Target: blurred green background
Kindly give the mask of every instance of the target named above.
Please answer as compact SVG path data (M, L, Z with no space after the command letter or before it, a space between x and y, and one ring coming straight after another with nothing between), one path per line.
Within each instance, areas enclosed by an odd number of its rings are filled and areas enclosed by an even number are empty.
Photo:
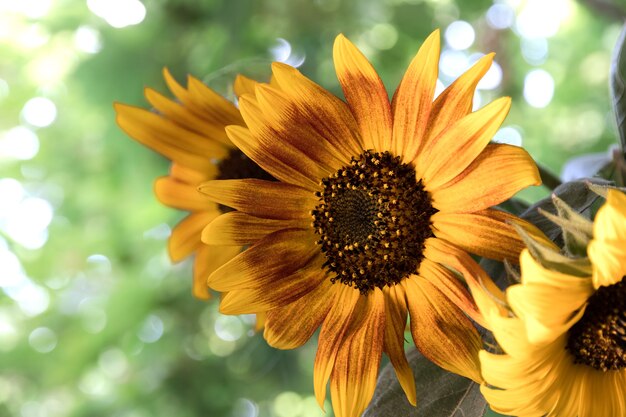
M114 124L113 101L146 106L141 92L145 85L166 92L160 71L167 66L182 83L187 73L196 75L218 91L232 98L231 82L237 72L261 79L269 76L268 64L275 59L300 66L303 72L327 88L339 92L332 64L332 42L342 31L362 49L378 69L389 90L393 90L423 39L435 28L442 28L441 87L447 85L483 53L497 51L496 64L479 86L476 107L504 94L513 96L513 108L496 140L525 146L538 161L558 174L571 157L598 151L600 161L615 140L608 85L611 52L625 14L624 8L607 0L312 0L86 0L0 0L0 309L0 416L32 417L87 416L142 417L146 416L310 417L323 415L312 396L313 342L296 351L275 351L250 329L254 318L218 316L216 303L192 299L190 264L170 265L165 248L170 229L183 214L160 206L152 195L152 180L167 172L168 162L127 138ZM530 199L546 193L537 189L525 194Z

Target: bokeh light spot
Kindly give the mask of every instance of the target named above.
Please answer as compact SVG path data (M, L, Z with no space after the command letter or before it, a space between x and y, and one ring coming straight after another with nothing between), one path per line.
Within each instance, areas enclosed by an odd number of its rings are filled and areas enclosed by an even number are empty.
M368 32L367 39L369 44L373 47L379 50L386 50L390 49L397 43L398 37L398 33L395 27L389 24L385 23L380 23L373 26L371 30Z
M245 331L244 326L242 322L238 317L234 316L221 315L216 318L214 327L216 335L220 338L225 341L237 341L243 336Z
M46 327L40 327L35 329L30 333L29 338L29 343L32 348L38 352L43 353L48 353L55 349L57 345L58 340L56 334L50 329Z
M57 116L57 109L55 104L50 99L43 97L36 97L27 101L22 110L21 115L28 124L38 127L46 127L52 124L55 120Z
M506 144L522 147L522 135L519 128L511 126L501 127L494 136L493 141L497 143Z
M17 126L0 135L0 158L8 158L20 160L29 160L37 155L40 146L39 139L36 133L29 129L23 126Z
M505 3L499 3L491 6L488 10L486 16L488 24L492 27L496 29L504 29L508 28L512 26L515 20L515 11L509 4Z
M150 314L147 318L138 333L138 336L141 341L145 343L153 343L159 340L162 336L164 331L164 327L163 322L160 317L154 314Z
M491 66L487 72L480 81L477 86L478 89L487 90L491 90L497 88L501 84L503 73L501 66L495 61L493 61Z
M553 77L546 71L541 69L537 69L529 72L525 77L523 95L528 104L537 108L544 108L550 103L554 95L555 83Z
M475 32L472 26L468 22L459 20L451 23L447 28L445 32L445 39L450 48L457 50L464 50L469 48L474 43L475 37Z
M93 28L89 26L80 26L74 34L74 43L75 47L79 50L90 54L94 54L99 52L102 48L102 42L100 32Z
M110 25L115 28L121 28L141 23L145 19L146 13L146 9L143 3L138 0L87 0L87 5L90 11L102 18Z

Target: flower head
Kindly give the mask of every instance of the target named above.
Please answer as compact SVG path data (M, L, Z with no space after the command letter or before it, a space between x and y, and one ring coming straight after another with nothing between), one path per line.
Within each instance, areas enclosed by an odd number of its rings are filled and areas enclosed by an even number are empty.
M617 190L609 190L607 203L597 213L593 227L593 239L588 247L589 258L587 264L579 262L575 271L564 272L544 266L526 250L521 254L521 283L510 287L506 293L508 303L500 304L480 294L475 298L504 354L498 354L481 351L480 356L483 376L486 383L481 390L493 409L506 415L537 416L548 415L553 416L610 417L626 415L624 396L626 385L626 196Z
M414 379L404 353L404 331L409 314L413 339L423 354L444 368L479 381L478 364L479 336L469 317L483 324L469 293L448 266L473 278L477 266L464 250L496 259L515 259L524 246L509 222L523 223L513 216L490 208L527 186L540 183L536 166L525 151L517 147L488 143L509 111L510 99L502 98L472 113L473 90L492 62L493 54L481 59L433 101L440 48L438 30L426 39L390 101L383 83L367 59L341 34L334 44L334 64L346 99L345 103L286 64L273 63L274 84L258 84L253 94L243 94L238 101L246 126L227 126L228 136L237 147L279 181L246 180L210 181L201 186L201 191L220 204L236 209L217 218L203 231L203 240L210 245L251 245L248 249L211 274L208 285L226 293L219 308L226 314L268 312L264 336L271 345L285 349L300 346L321 326L314 368L314 385L319 404L323 404L328 379L335 413L339 417L359 416L373 394L382 352L387 352L410 402L416 403Z
M199 184L212 179L252 178L274 179L248 158L230 142L224 130L227 125L243 125L243 120L237 108L230 102L213 91L196 78L189 76L187 89L178 84L166 68L164 73L165 81L177 100L169 99L149 87L145 89L145 96L153 109L149 110L120 103L115 104L118 125L131 137L172 161L169 175L157 179L155 183L155 194L162 204L191 213L172 230L168 245L169 253L172 261L179 261L195 253L193 291L196 297L205 299L210 297L206 279L208 275L239 252L241 248L227 247L210 247L201 243L201 230L215 218L230 208L216 204L197 190ZM255 82L239 75L235 83L235 92L242 94L247 91L253 91Z

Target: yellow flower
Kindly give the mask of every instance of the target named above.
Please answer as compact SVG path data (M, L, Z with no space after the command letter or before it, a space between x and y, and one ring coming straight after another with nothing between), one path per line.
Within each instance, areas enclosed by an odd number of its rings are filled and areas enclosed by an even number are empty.
M271 179L269 175L237 149L228 138L224 130L227 125L243 125L243 120L237 108L230 102L213 91L196 78L189 76L187 89L178 84L165 68L164 79L177 100L168 99L151 88L145 88L145 96L154 111L119 103L114 106L117 113L117 123L130 137L154 150L172 161L170 174L155 181L155 193L160 202L170 207L191 212L172 231L168 246L171 259L178 262L195 253L193 285L193 295L204 300L210 297L206 279L213 271L240 252L240 247L210 247L201 243L201 231L208 223L229 208L219 206L197 190L198 185L208 180L249 177ZM234 86L238 94L253 90L255 82L239 75Z
M496 259L516 259L524 246L508 222L521 222L514 216L488 208L514 195L520 188L541 183L535 165L524 149L489 142L509 111L510 99L503 98L471 113L474 89L492 62L493 55L485 56L433 101L440 52L439 31L430 35L411 63L391 102L380 78L365 57L341 34L334 44L334 65L346 98L345 103L286 64L273 63L274 84L258 84L253 94L243 94L238 102L247 127L229 126L226 130L233 143L280 182L253 180L208 181L200 190L219 203L236 209L217 218L203 232L203 241L213 245L252 245L209 277L209 286L225 293L220 308L225 314L268 312L264 336L270 345L287 350L304 344L321 325L314 369L314 387L319 404L323 404L328 379L336 416L359 416L372 397L382 352L387 352L410 402L416 404L414 380L404 353L404 331L409 313L413 338L421 353L444 368L480 381L477 357L481 341L468 316L483 324L468 291L445 264L461 272L478 268L464 250Z
M480 388L493 409L503 414L516 416L617 417L626 415L626 257L626 196L619 191L609 190L607 203L598 211L593 228L594 238L588 247L590 265L586 274L571 275L544 267L525 250L521 256L521 283L510 287L506 294L510 308L515 315L511 316L506 308L481 294L475 297L504 354L480 352L482 375L487 383Z

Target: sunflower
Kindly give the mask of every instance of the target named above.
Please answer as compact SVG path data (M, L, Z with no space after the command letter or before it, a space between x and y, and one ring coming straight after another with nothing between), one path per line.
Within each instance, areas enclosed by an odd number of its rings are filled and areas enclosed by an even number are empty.
M500 99L475 112L471 112L474 88L493 62L492 54L483 57L433 101L440 49L439 30L425 40L390 102L382 81L364 55L341 34L334 43L335 68L346 99L345 103L286 64L273 63L274 85L258 84L253 93L239 97L240 110L247 127L230 126L225 129L234 144L279 182L250 179L205 182L199 189L217 203L237 209L215 219L203 232L203 241L211 245L250 245L248 249L212 273L207 283L214 289L226 292L219 309L226 314L267 312L264 336L271 346L287 350L302 345L321 327L314 367L314 389L319 403L323 406L328 380L334 412L338 417L359 416L372 397L383 350L388 355L410 402L416 404L415 382L404 352L404 331L409 314L412 337L422 354L444 368L479 381L478 356L481 340L470 319L484 323L465 287L446 265L459 271L475 269L476 264L465 251L496 259L515 259L524 246L509 222L523 223L513 216L490 208L527 186L540 184L537 168L522 148L488 143L509 111L510 98Z
M150 88L145 88L145 96L153 109L149 110L115 102L118 126L132 138L164 156L172 161L169 175L157 179L154 187L156 195L160 202L167 206L190 212L173 230L168 242L168 251L172 261L177 262L195 254L193 278L193 294L200 299L208 299L210 295L205 279L216 269L239 253L240 248L230 247L210 247L201 243L201 230L219 215L231 209L216 204L197 190L199 184L213 179L250 178L273 179L231 143L223 129L228 125L243 125L243 119L234 104L217 94L197 79L189 76L187 89L179 84L165 68L163 72L166 83L177 100L171 100ZM254 91L255 82L239 75L234 82L235 93L242 94L247 91Z
M626 415L626 260L626 195L616 190L609 190L607 203L598 211L593 227L593 239L588 247L589 263L578 269L582 272L573 275L544 267L526 250L521 253L521 283L507 289L508 306L495 303L493 299L479 295L476 299L504 354L480 352L482 374L486 382L480 389L495 412L516 416L617 417Z

